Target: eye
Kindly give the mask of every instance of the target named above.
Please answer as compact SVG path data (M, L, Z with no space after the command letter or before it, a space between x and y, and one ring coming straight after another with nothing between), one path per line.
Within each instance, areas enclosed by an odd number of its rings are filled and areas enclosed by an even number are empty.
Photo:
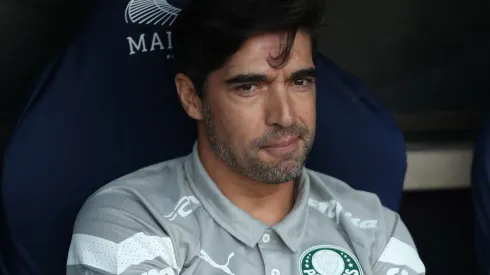
M307 86L313 83L313 81L314 80L305 78L302 78L294 80L293 85L295 86L302 87Z
M255 92L258 88L258 86L254 84L245 84L238 86L235 88L238 92L245 93L251 93Z

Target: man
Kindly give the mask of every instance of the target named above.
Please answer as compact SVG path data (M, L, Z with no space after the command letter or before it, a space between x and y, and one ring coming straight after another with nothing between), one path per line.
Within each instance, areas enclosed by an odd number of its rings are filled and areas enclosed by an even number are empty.
M315 68L312 58L315 31L323 12L320 0L199 0L191 2L176 21L174 36L179 73L174 77L181 104L188 115L197 121L198 139L190 155L151 166L119 179L101 189L86 202L77 219L67 262L67 274L273 274L320 274L324 275L371 274L425 274L425 268L418 256L408 231L395 213L383 207L375 195L353 190L343 182L303 167L314 140L316 116Z
M85 200L105 184L142 167L188 154L197 137L195 123L179 105L171 65L176 48L172 38L173 22L188 2L184 0L101 0L83 2L77 27L62 20L56 26L70 32L69 40L64 41L37 82L21 118L15 122L16 126L5 152L3 174L0 185L0 212L4 211L5 219L0 218L0 246L9 274L17 275L62 274L66 273L66 259L76 216ZM308 157L307 167L340 179L356 189L376 193L385 207L398 211L406 167L406 155L403 137L391 113L361 81L326 57L316 51L314 59L317 78L317 123L315 135L315 144ZM37 52L49 52L48 41L59 41L60 34L55 29L41 30L38 22L43 20L28 11L38 5L33 4L22 7L23 13L15 18L23 26L29 24L42 35L28 43L36 46ZM53 20L59 13L72 18L78 17L61 1L43 1L55 5L50 9L54 14L45 15ZM18 37L18 43L6 43L21 56L25 56L18 45L27 44ZM4 65L20 64L13 60ZM348 41L334 41L341 44ZM6 12L16 12L7 8Z

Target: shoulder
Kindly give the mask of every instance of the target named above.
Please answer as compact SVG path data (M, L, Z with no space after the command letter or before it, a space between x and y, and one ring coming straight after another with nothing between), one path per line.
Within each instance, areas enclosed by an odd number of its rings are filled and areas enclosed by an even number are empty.
M100 253L116 253L120 256L122 250L140 251L141 261L146 257L161 257L169 267L178 270L193 253L199 248L199 225L192 211L201 205L186 185L184 164L186 158L180 158L147 167L118 179L101 188L86 201L79 213L74 226L69 258L75 263L81 261L83 252L90 249ZM190 215L185 219L178 219L177 215ZM186 209L181 209L184 203Z
M78 215L75 229L88 228L94 227L88 222L94 218L115 219L121 220L122 217L129 217L140 220L141 223L149 224L153 223L160 227L179 225L178 221L173 221L172 216L183 202L189 204L188 208L193 209L200 206L199 202L194 196L188 185L185 166L188 156L179 158L149 166L122 177L104 186L87 199Z
M363 191L355 190L346 183L330 176L313 171L308 170L311 186L311 193L309 203L314 212L332 220L337 225L337 229L343 232L347 238L364 248L363 251L367 251L370 262L377 269L395 264L399 256L408 257L414 261L408 263L402 262L421 275L426 270L418 256L415 245L408 230L398 214L382 205L376 194Z
M354 189L344 182L336 178L311 170L307 170L310 180L312 199L323 201L335 201L345 212L353 214L357 214L358 216L376 218L384 215L385 211L381 202L376 194Z
M185 167L188 156L179 158L163 162L146 167L112 181L101 188L91 196L87 200L84 205L84 209L90 209L93 207L100 207L104 205L109 205L118 207L136 200L139 205L149 207L149 205L157 209L149 208L145 210L163 210L167 211L169 207L174 205L181 197L192 194L186 183L187 176ZM82 210L81 214L85 213Z
M389 210L382 205L376 194L371 193L354 189L344 182L340 180L327 175L309 170L309 174L311 189L309 204L315 214L320 214L334 221L339 231L344 231L347 237L351 240L366 248L369 248L386 243L386 238L390 233L388 227L393 226L397 218L397 214Z
M158 187L167 187L169 182L185 178L185 164L189 156L186 156L174 159L148 166L114 180L101 188L96 194L115 187L124 187L138 189L144 188L149 186Z
M382 227L386 224L394 224L397 218L397 214L383 206L380 200L376 194L364 191L354 189L344 182L338 179L312 170L308 170L311 188L310 204L315 204L315 201L322 202L328 202L328 208L336 208L329 211L335 210L340 216L339 218L345 219L349 222L347 225L356 227L362 229L373 229Z

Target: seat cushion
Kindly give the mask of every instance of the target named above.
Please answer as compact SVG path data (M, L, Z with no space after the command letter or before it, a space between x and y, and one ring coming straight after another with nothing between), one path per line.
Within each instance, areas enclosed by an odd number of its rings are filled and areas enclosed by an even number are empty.
M314 146L307 162L307 167L338 178L346 182L354 188L378 194L383 205L396 211L399 209L403 186L404 178L407 166L405 145L403 136L396 124L390 111L378 101L370 91L353 75L343 70L326 57L319 54L316 57L317 79L317 129Z
M7 227L14 244L4 250L8 260L7 264L12 274L64 274L72 227L78 211L87 197L109 181L145 166L189 153L196 138L196 125L180 108L173 82L173 74L170 65L173 58L172 50L171 25L182 5L183 1L117 0L102 0L97 2L68 46L47 68L32 97L20 121L5 155L2 189L6 222L1 224ZM317 55L316 60L318 71L318 129L314 148L307 164L311 168L338 177L356 188L377 193L385 205L393 209L398 208L406 165L403 139L388 110L380 104L360 82L323 56Z
M482 125L475 143L472 171L472 190L475 215L475 245L477 258L480 272L478 274L490 274L490 263L488 259L490 259L490 109L484 117Z

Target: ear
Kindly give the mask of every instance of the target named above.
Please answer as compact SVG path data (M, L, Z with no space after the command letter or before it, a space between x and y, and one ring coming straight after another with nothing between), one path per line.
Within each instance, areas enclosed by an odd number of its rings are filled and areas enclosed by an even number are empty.
M199 97L195 89L193 82L185 75L181 73L177 73L175 77L175 82L178 94L179 99L184 109L189 116L197 120L201 120L203 119L201 99Z

